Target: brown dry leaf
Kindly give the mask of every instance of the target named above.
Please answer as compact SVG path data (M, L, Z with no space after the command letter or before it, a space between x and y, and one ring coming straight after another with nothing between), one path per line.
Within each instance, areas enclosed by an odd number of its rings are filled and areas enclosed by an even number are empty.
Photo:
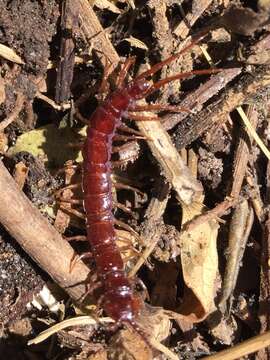
M5 45L1 44L0 45L0 56L12 62L19 64L24 64L24 63L20 56L17 55L14 50L13 50L9 47Z
M184 281L187 288L184 296L183 303L179 309L180 313L188 317L190 321L195 322L202 321L214 309L215 283L218 270L218 257L217 253L216 242L218 231L218 224L214 219L197 226L193 231L181 233L179 241L181 249L181 258ZM203 203L195 208L183 206L183 222L184 224L202 213Z
M121 12L121 10L115 5L111 2L107 0L97 0L95 1L94 2L94 6L95 6L101 9L105 9L117 14L120 14Z
M132 36L129 37L124 39L125 41L129 42L131 46L145 50L148 50L148 48L146 44L140 40L136 38L135 38Z

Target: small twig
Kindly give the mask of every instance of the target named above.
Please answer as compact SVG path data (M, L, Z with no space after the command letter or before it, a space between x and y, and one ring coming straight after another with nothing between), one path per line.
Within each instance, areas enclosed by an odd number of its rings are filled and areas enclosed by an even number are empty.
M202 110L204 103L208 101L212 97L218 94L220 90L224 89L224 87L238 75L241 73L241 68L235 68L231 69L225 69L221 72L215 75L211 76L211 78L203 84L196 90L187 95L185 99L177 105L190 109L193 113L197 113ZM177 114L170 114L163 117L163 125L167 131L169 130L189 116L190 114L182 112Z
M9 126L12 122L16 120L21 110L22 110L25 99L24 95L22 93L18 93L14 108L11 114L4 120L0 123L0 132L3 132L7 126Z
M192 11L186 15L183 20L178 24L174 30L174 34L178 37L185 38L187 35L190 29L202 14L209 6L213 0L194 0L192 3Z
M243 199L236 207L230 224L229 239L227 253L228 254L226 267L223 284L222 296L219 303L219 306L222 312L225 312L226 308L226 303L229 298L233 292L235 287L243 255L253 222L254 218L254 214L252 209L249 205L247 200Z
M257 144L268 159L269 161L270 159L270 152L266 146L264 144L254 129L245 113L241 107L237 107L237 110L243 121L251 137L255 140Z
M88 0L75 0L74 3L74 7L78 9L79 19L81 23L81 29L87 39L93 48L98 50L97 55L101 57L105 63L105 59L106 57L115 68L120 60L120 59L109 38L100 23L95 13L89 4Z
M24 249L40 266L43 269L68 293L73 300L80 301L85 294L85 282L89 273L89 269L80 261L77 262L72 272L70 274L70 263L74 256L74 251L72 248L47 221L20 190L15 182L0 160L0 191L1 195L0 216L0 221L8 231Z
M225 92L212 104L194 116L189 116L188 121L182 122L179 124L175 132L175 136L177 137L177 145L179 149L185 147L193 141L194 141L206 131L213 126L217 126L227 121L228 114L247 100L258 94L260 90L269 85L270 85L270 78L267 66L262 69L258 69L257 73L252 75L248 74L241 76L234 86L225 93ZM174 121L174 126L178 121ZM183 106L182 102L179 106ZM177 114L173 115L177 118ZM167 125L165 129L168 129Z
M230 360L239 359L244 356L255 352L270 345L270 332L266 332L265 334L262 334L254 337L248 340L244 341L240 344L218 353L217 354L201 358L204 360Z
M231 192L231 196L235 198L239 196L240 191L242 187L243 181L246 174L247 166L249 158L249 152L250 145L249 147L250 140L248 134L242 129L241 129L239 142L235 153L234 160L233 181ZM247 113L250 118L252 122L252 124L256 129L257 121L257 113L252 105L249 105L247 109Z
M55 99L56 103L60 104L64 103L69 100L70 96L70 88L73 77L74 68L75 60L75 42L72 35L72 31L76 31L78 28L78 11L76 6L74 6L74 1L64 0L62 2L61 25L61 36L60 51L59 62L57 68L57 76L55 90Z

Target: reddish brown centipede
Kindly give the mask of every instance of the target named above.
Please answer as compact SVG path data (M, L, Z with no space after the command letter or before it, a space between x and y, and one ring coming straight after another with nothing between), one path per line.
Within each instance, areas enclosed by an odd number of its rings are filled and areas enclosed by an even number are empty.
M102 105L97 108L91 117L87 132L87 137L83 149L83 180L84 204L87 221L87 236L96 265L98 275L103 285L103 307L107 314L117 322L130 324L133 328L137 329L136 319L142 307L141 301L133 293L131 284L124 272L124 265L115 241L116 237L114 227L111 175L111 165L112 141L116 130L121 124L124 113L129 110L135 111L141 110L141 107L136 107L136 101L143 98L172 81L196 74L200 75L214 73L221 70L214 69L193 71L174 75L151 84L146 78L153 75L163 67L179 57L184 52L193 46L199 39L198 38L180 52L157 64L137 77L126 85L123 84L125 76L134 59L130 58L126 62L119 76L118 89L111 94ZM172 111L172 106L165 106L156 104L155 109ZM147 110L147 106L143 106L143 110ZM145 116L140 119L145 121Z

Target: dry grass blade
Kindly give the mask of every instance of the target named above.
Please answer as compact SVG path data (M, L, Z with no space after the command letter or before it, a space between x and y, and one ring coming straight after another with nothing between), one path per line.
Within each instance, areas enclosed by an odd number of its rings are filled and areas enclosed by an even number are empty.
M80 317L76 317L68 319L54 325L42 332L36 337L28 342L28 346L29 345L37 344L44 341L51 336L59 331L67 328L73 326L91 325L95 325L98 323L97 322L93 317L89 316L78 316ZM104 317L106 318L101 318L99 319L100 323L113 323L114 321L110 318Z
M268 159L269 161L270 159L270 152L266 146L264 144L252 126L248 118L242 108L243 107L237 107L237 110L247 129L251 137L255 140L257 144Z

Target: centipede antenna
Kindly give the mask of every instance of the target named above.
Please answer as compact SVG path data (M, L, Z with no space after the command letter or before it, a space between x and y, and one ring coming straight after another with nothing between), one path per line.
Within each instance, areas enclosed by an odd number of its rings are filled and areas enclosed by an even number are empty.
M208 32L204 33L203 33L196 38L189 44L182 49L182 50L166 59L154 65L148 70L147 70L136 77L134 81L141 80L153 75L154 74L166 65L170 64L172 62L182 55L184 53L194 46L196 44L204 37L205 37Z
M224 70L225 69L220 69L214 68L216 69L211 69L195 70L188 72L180 73L166 78L158 81L151 86L148 90L146 94L143 95L143 97L148 96L155 91L162 87L168 83L169 83L176 80L183 79L187 78L194 75L201 75L214 74Z
M136 59L136 57L132 56L134 57L131 57L127 58L120 72L116 81L116 88L121 88L123 85L124 81L131 66L135 63Z

